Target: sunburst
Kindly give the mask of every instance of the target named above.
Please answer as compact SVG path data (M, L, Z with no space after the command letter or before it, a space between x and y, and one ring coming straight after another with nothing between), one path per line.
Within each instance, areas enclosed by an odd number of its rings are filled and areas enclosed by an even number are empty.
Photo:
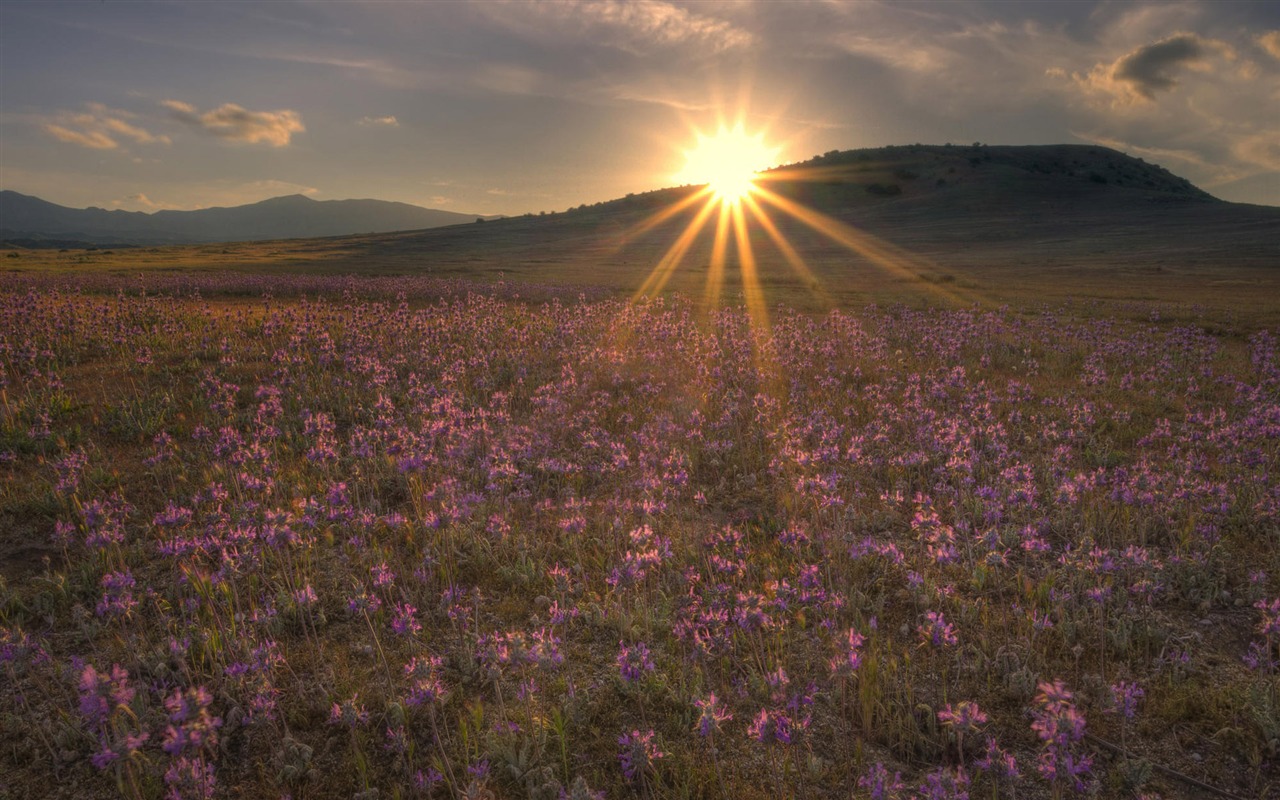
M827 182L838 176L828 168L764 170L776 162L784 147L768 143L763 132L749 132L740 121L732 127L721 126L712 134L696 132L693 146L683 151L686 166L675 178L683 183L701 187L670 206L659 210L635 227L630 235L641 234L686 211L693 214L636 292L635 299L659 295L707 228L714 230L703 300L709 310L719 305L728 270L735 266L741 279L742 297L757 334L769 330L767 306L750 231L758 229L798 278L829 306L829 298L821 282L784 234L777 220L783 216L817 233L897 277L910 280L933 270L930 261L858 228L825 215L787 196L787 185L808 180ZM928 288L954 302L965 301L958 292L934 285Z
M781 148L767 144L762 133L749 134L740 123L731 128L721 127L713 134L697 133L695 146L684 152L686 163L684 168L676 177L680 182L692 184L706 184L720 202L732 204L738 202L753 190L758 172L774 164Z

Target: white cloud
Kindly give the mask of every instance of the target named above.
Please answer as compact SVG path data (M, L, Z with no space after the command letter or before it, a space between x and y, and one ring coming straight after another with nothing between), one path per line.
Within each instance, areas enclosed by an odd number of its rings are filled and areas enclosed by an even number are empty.
M130 112L109 108L99 103L88 103L84 112L63 112L45 120L40 126L46 133L60 141L90 149L107 150L119 149L122 138L138 144L171 144L167 136L153 134L141 127L125 120L137 117Z
M276 147L289 145L293 134L305 131L305 127L299 114L292 110L262 111L250 111L234 103L228 103L206 112L201 112L191 104L176 100L165 100L160 104L168 109L172 118L227 140L248 143L264 143Z
M399 127L399 121L395 116L390 115L375 117L365 116L357 124L367 127Z

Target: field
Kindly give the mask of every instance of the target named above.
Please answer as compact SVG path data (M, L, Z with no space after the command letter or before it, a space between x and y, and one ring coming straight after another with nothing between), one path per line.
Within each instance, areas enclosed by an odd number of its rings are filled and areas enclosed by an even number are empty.
M528 270L488 284L451 277L225 272L236 248L191 257L216 271L131 269L173 254L22 254L0 290L0 797L813 798L1280 797L1280 379L1274 278L1261 268L1196 295L1167 281L1213 281L1212 270L1130 277L1152 287L1136 300L1124 284L1027 285L1001 295L998 271L958 280L926 271L806 305L804 285L779 286L767 320L735 304L712 309L676 294L633 302L607 278L532 284Z

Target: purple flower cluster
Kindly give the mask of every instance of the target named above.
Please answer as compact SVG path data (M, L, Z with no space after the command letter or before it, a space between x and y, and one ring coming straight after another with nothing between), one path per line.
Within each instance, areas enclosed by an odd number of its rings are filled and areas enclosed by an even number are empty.
M654 770L657 762L666 755L654 741L655 733L652 729L642 732L636 728L618 738L619 749L618 759L624 776L628 781L635 783L646 779Z
M630 646L620 641L617 662L622 680L629 683L639 681L646 673L651 672L655 669L650 652L646 644L642 641Z
M1039 773L1052 783L1071 786L1078 792L1083 792L1087 785L1085 781L1092 769L1092 757L1080 752L1079 743L1084 739L1085 717L1075 706L1073 695L1060 680L1049 683L1039 683L1031 728L1042 742L1042 750L1037 763Z

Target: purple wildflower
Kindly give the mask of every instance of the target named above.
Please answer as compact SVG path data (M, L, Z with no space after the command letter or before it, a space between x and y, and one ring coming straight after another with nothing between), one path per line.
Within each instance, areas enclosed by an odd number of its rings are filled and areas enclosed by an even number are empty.
M954 626L947 622L942 612L928 611L925 616L927 622L918 627L918 632L924 644L930 644L935 647L956 645L958 641Z
M620 746L619 761L625 778L632 783L642 780L654 769L657 761L666 755L653 741L656 733L651 729L644 732L633 730L629 733L625 733L617 740Z
M982 770L990 772L998 778L1016 779L1021 776L1015 757L1001 748L996 740L989 736L986 741L986 748L983 756L974 762L974 766Z
M846 677L853 674L861 664L861 647L866 639L863 635L850 628L847 634L847 640L840 653L829 661L829 666L833 676Z
M1109 688L1109 697L1110 705L1104 710L1108 713L1120 713L1125 720L1132 720L1136 716L1138 701L1145 696L1144 690L1137 684L1124 681L1120 681Z
M1070 782L1077 792L1085 789L1084 777L1092 770L1091 757L1075 752L1075 745L1084 738L1085 720L1073 704L1073 695L1060 680L1049 683L1040 683L1035 702L1037 707L1033 712L1032 728L1044 744L1037 765L1041 775L1052 783Z
M445 695L445 687L438 674L442 663L438 657L430 656L414 657L403 669L410 682L409 693L406 703L411 706L428 705L440 701Z
M135 695L135 690L128 685L128 672L115 663L109 675L97 672L91 665L86 665L82 671L79 684L80 696L80 712L92 726L99 727L104 725L117 708L126 707L131 703Z
M175 756L187 751L198 753L217 745L217 730L222 724L221 719L210 715L208 709L213 700L207 690L200 686L185 691L177 690L165 701L165 707L169 714L169 722L162 747L168 753Z
M938 721L959 733L963 733L975 730L989 719L976 703L968 701L962 701L953 707L950 703L937 712Z
M792 742L793 737L791 720L785 713L779 710L772 710L762 708L748 727L748 733L751 738L762 744L771 744L778 743L786 745Z
M391 621L391 628L396 635L409 636L415 635L421 631L422 625L416 618L417 609L410 604L396 602L395 607L395 612Z
M328 723L332 725L341 725L352 729L368 723L370 717L368 712L358 700L358 692L340 703L333 703Z
M714 693L710 693L706 698L695 701L695 705L699 711L699 718L696 729L701 737L710 737L720 730L721 725L733 717L732 713L721 704Z
M857 783L858 787L867 791L871 800L892 800L899 797L905 788L900 772L895 772L891 775L882 762L875 762L866 773L858 778Z
M646 672L653 672L655 666L650 656L650 651L642 641L630 647L620 641L617 662L622 678L625 682L635 682L640 680Z

